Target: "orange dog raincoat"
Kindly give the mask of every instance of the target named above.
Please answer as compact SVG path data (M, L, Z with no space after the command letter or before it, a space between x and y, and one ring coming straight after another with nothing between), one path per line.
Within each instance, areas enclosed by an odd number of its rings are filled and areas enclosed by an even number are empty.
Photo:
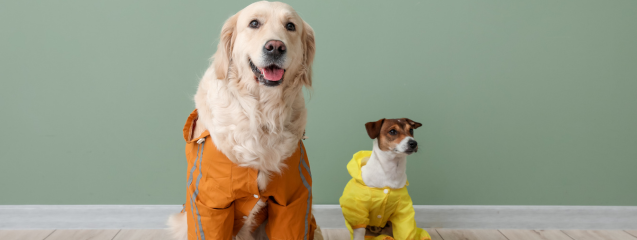
M258 170L239 166L230 161L224 154L215 147L208 131L190 140L190 136L198 116L196 109L190 115L183 130L184 138L187 142L185 150L188 163L187 186L187 201L183 208L187 212L188 240L215 240L220 239L229 240L238 233L253 208L260 198L268 203L257 215L255 228L267 220L265 228L269 239L284 240L313 240L316 224L310 208L312 203L311 192L312 180L308 161L303 144L299 142L297 149L285 162L286 166L283 170L282 174L273 176L265 192L258 191L257 180Z

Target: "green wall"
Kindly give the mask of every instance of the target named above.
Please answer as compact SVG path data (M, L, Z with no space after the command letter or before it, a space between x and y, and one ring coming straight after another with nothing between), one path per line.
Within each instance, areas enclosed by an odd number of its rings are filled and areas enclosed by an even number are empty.
M422 150L409 158L408 169L411 196L416 204L449 205L637 205L637 1L463 1L289 1L316 32L315 86L308 104L307 146L313 171L315 204L336 204L349 175L345 167L354 152L372 147L362 124L382 118L408 117L425 124L415 132ZM223 20L250 3L244 1L1 1L0 9L0 204L182 204L185 200L186 167L181 130L194 105L191 98L214 50Z

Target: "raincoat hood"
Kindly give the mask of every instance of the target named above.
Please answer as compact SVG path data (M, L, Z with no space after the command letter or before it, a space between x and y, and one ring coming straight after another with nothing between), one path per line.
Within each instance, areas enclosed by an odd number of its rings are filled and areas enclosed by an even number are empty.
M372 153L372 151L359 151L353 155L353 157L347 165L347 169L351 176L359 183L364 185L364 182L362 178L362 174L361 169L367 162Z
M358 152L353 155L353 157L347 165L347 169L352 178L356 180L356 182L365 186L366 186L362 178L362 173L361 168L367 164L367 162L371 156L373 151L368 151L364 150ZM406 181L405 187L409 185L409 181Z

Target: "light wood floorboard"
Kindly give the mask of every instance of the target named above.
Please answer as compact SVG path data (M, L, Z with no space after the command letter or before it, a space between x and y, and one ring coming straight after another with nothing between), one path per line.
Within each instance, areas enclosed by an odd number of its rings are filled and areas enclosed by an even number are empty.
M436 229L437 231L444 240L508 240L505 236L497 230L485 229Z
M430 235L432 239L433 240L443 240L443 239L440 235L436 230L437 229L430 228L426 228L428 229L425 229Z
M59 229L54 232L44 240L112 240L117 234L121 230L117 229L107 229L103 230L99 229L81 229L77 230L73 229Z
M0 240L42 240L46 238L48 236L54 231L56 230L52 229L49 229L51 230L0 230Z
M521 230L501 229L500 232L509 240L573 240L567 235L559 230Z
M170 234L167 230L163 229L122 229L112 240L173 240Z
M637 230L625 230L625 231L635 237L637 237Z
M637 237L635 237L622 230L564 230L562 231L575 240L637 240Z

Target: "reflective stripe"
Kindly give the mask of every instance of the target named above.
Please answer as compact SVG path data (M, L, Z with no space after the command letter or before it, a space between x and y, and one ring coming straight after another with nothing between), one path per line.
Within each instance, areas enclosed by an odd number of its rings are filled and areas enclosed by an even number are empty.
M188 188L191 185L195 168L197 167L197 163L199 162L200 158L203 154L203 146L201 145L199 145L199 147L197 151L197 154L195 162L194 162L190 172L189 179L187 185ZM196 222L195 213L193 207L196 207L195 200L191 194L189 201L190 199L191 209L191 214L194 222L195 220ZM197 228L195 228L196 233L197 232ZM196 238L199 239L199 237Z
M199 174L197 178L196 184L195 191L193 194L194 196L193 198L195 202L198 195L198 188L200 180L202 176L202 168L203 154L203 150L202 151L202 152L199 163ZM198 219L199 228L200 232L201 240L205 240L205 236L203 230L201 222L201 216L198 210L198 208L195 203L195 209L197 213ZM203 142L200 144L202 148L202 150L204 146L205 142Z
M304 186L305 186L308 191L308 195L306 211L305 218L305 225L304 238L305 240L307 239L308 231L308 218L310 210L310 202L312 193L311 188L311 187L305 178L301 169L301 164L299 164L298 169L299 167L299 172ZM300 161L305 169L310 175L311 178L311 173L308 168L304 162L303 156L304 152L302 147L300 147L301 153Z
M195 210L198 217L198 219L199 233L201 237L198 237L198 239L205 240L205 238L202 227L201 221L201 217L199 213L198 208L196 205L196 200L193 200L196 199L196 195L195 193L195 198L192 200L192 204L195 206Z
M305 160L304 162L301 154L301 162L306 171L309 173L310 178L312 178L312 175L309 167L305 162ZM301 148L301 153L303 153L303 151Z
M193 208L194 205L195 207L195 202L193 198L192 199L192 195L190 199L191 207L191 214L193 219L193 223L194 221L196 225L196 220L197 220L194 214L195 214L195 212ZM198 230L195 224L195 233L199 232L198 231ZM197 238L198 239L199 239L198 235Z
M193 179L193 175L195 168L200 156L203 154L199 152L201 151L199 150L203 151L203 149L202 145L199 145L199 149L197 151L197 156L196 160L191 168L189 178L187 183L187 187L191 185Z
M198 208L196 205L196 199L198 195L198 188L200 180L202 176L202 166L204 147L204 141L199 147L198 154L196 159L191 170L191 174L189 179L188 186L192 183L192 178L194 171L196 165L197 167L197 162L199 162L199 174L196 181L195 190L190 198L191 207L191 211L193 219L199 225L199 229L195 226L195 231L199 230L199 236L197 236L197 239L205 240L205 238L201 222L201 217L199 213ZM197 215L197 218L195 218L195 211ZM193 208L194 205L194 210Z

